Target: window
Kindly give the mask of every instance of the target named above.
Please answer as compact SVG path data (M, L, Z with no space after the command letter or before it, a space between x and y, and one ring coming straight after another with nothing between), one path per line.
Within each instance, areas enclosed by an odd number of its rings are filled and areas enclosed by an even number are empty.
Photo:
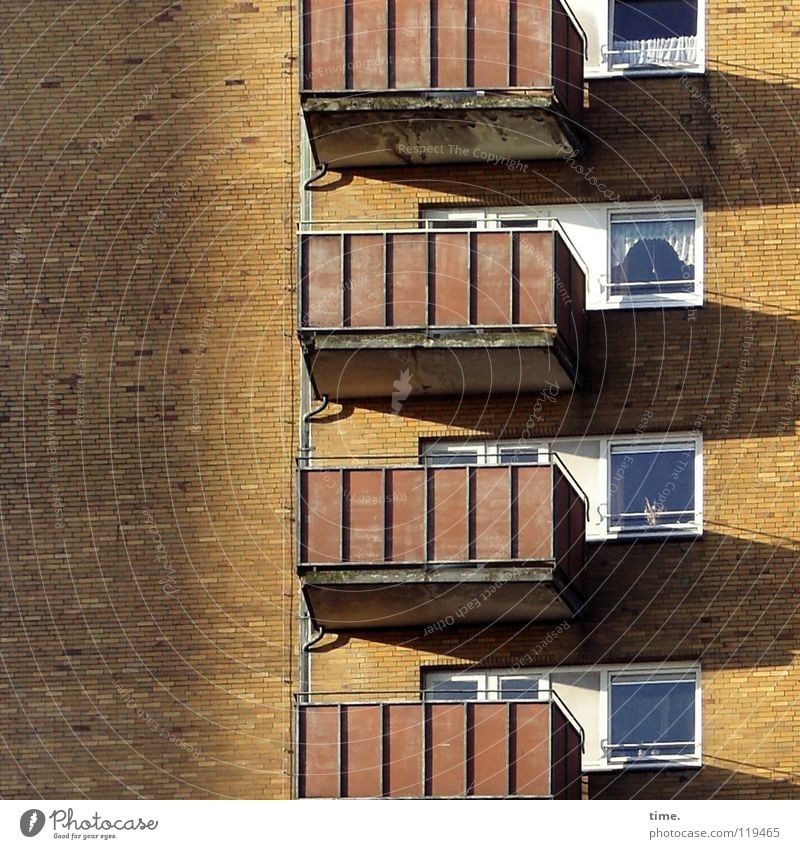
M548 686L538 674L523 674L513 671L494 670L492 671L476 671L468 673L448 672L428 673L425 678L424 696L426 700L435 701L497 701L540 700Z
M611 25L611 40L612 48L609 53L611 67L643 68L671 68L692 67L697 64L698 9L696 0L614 0Z
M696 450L693 442L655 444L646 442L623 444L612 442L609 449L608 477L609 481L608 516L609 531L613 533L637 533L696 530L698 520L695 501L696 485Z
M421 450L421 461L427 465L488 465L523 464L536 465L548 463L547 449L546 445L538 443L509 441L491 442L478 441L462 442L434 441L423 443Z
M695 240L696 222L693 213L685 213L661 218L650 215L633 216L612 214L610 225L610 259L609 292L612 296L635 298L642 296L681 293L691 294L695 287Z
M609 203L583 204L561 204L533 209L514 207L466 211L460 210L424 210L424 226L460 225L488 229L523 227L559 230L586 272L586 308L591 310L687 307L701 306L703 302L703 211L701 201L661 201L627 203L619 199ZM593 185L601 197L616 198L615 193L592 174Z
M701 762L701 695L699 666L682 663L666 662L661 664L604 665L542 669L431 671L424 675L423 698L433 701L544 700L553 692L584 730L583 770L604 771L630 767L698 766Z
M610 675L610 691L608 756L612 760L646 760L694 756L696 745L695 725L696 721L696 676L694 672L680 672L676 674L664 673L636 674L632 673Z
M662 75L690 73L702 73L704 69L705 13L705 0L597 0L570 0L570 6L586 34L586 49L585 76L591 78L636 74Z

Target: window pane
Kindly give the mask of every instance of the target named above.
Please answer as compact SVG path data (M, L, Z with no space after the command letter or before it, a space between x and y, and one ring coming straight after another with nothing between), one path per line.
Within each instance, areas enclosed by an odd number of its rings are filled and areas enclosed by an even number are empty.
M675 292L682 293L694 291L695 279L695 219L676 218L663 220L611 221L611 294L645 295Z
M430 218L426 220L429 227L436 229L473 229L477 227L478 223L476 219L460 219L454 218L450 219L440 218Z
M695 452L693 448L678 450L639 450L612 447L610 470L610 523L612 527L625 529L643 529L692 523L695 519L694 481L695 477Z
M477 699L478 693L478 682L465 680L445 680L431 683L428 688L427 695L430 700L450 701L458 701L473 700Z
M501 679L500 684L500 691L499 698L505 700L538 699L539 695L538 682L538 678L513 678L509 679Z
M500 224L502 228L538 228L539 221L536 219L514 219L509 218L505 219L501 219Z
M635 682L612 679L611 694L611 706L610 753L612 757L650 757L660 755L690 755L694 753L695 726L695 680Z
M432 451L425 454L425 460L428 465L466 465L478 463L476 452L450 452L442 451L441 453Z
M691 36L697 34L697 0L617 0L614 4L613 25L613 40L617 42L659 38L664 39L679 36Z
M499 455L501 463L530 464L539 464L539 453L538 449L510 448L501 448Z

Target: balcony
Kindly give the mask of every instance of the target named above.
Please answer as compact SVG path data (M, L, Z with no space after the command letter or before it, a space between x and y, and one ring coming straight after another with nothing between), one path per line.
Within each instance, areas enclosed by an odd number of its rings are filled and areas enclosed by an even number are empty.
M310 375L317 393L338 401L347 398L406 398L419 396L535 392L556 384L562 390L581 385L585 327L585 273L576 253L555 222L546 222L541 229L510 228L499 230L449 229L445 230L319 231L300 235L300 273L301 279L299 333Z
M321 703L299 705L297 795L301 798L535 798L580 799L582 730L553 692L542 701Z
M478 162L514 165L521 160L545 160L572 155L579 147L579 127L582 121L585 38L574 17L560 0L450 0L438 3L422 0L303 0L301 98L308 134L316 160L335 169L381 166Z
M571 618L582 608L585 522L585 502L556 461L551 465L441 466L409 466L300 469L299 476L299 568L302 590L313 621L335 631L401 627L445 628L454 625L480 625Z

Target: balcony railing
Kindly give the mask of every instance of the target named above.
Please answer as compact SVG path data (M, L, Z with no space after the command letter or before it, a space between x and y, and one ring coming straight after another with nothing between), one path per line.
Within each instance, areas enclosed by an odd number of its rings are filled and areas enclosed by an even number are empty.
M319 160L342 166L464 161L464 154L449 149L470 140L469 150L478 147L473 159L490 152L523 158L549 158L566 155L576 148L576 127L582 122L585 37L573 15L561 0L447 0L303 0L301 92L311 139ZM460 110L490 122L504 114L505 139L495 131L473 133ZM358 112L386 113L370 126ZM531 134L536 122L548 121L547 133ZM452 121L438 133L430 117ZM398 136L393 120L407 131ZM452 95L475 97L457 102ZM538 112L536 119L519 111Z
M535 391L554 381L564 389L580 383L585 324L584 304L585 276L581 262L555 221L543 229L509 228L495 231L467 229L425 230L411 229L326 231L303 233L300 238L300 332L306 348L311 374L319 392L333 398L391 395L399 372L407 369L416 393L433 394ZM435 351L446 347L446 358Z
M347 629L426 625L437 622L482 623L572 617L581 606L584 561L585 502L556 462L551 465L341 467L300 469L299 520L298 560L306 599L316 621L333 629Z
M539 701L492 701L476 702L396 701L299 704L298 713L298 750L296 794L302 798L536 798L581 799L582 728L552 692Z

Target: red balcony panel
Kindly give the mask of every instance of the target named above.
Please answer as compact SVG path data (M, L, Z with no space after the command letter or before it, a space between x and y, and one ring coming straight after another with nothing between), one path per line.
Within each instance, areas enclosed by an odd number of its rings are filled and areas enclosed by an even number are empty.
M478 88L505 88L509 86L510 56L509 58L511 13L510 4L504 0L473 0L473 23L471 33L473 41L471 53L473 57L473 72L471 84Z
M354 704L343 707L343 745L345 756L342 767L346 780L344 795L350 797L375 797L381 795L383 763L382 754L382 709L380 705L360 705Z
M387 494L391 497L386 507L389 518L387 533L387 557L392 562L423 562L427 559L426 548L426 524L424 519L426 507L426 475L424 469L387 469Z
M427 326L428 322L428 237L424 234L389 234L387 236L387 257L389 264L387 290L391 292L387 311L388 315L387 325L401 327Z
M478 560L511 560L511 516L509 507L511 494L510 477L508 468L477 467L473 474L474 558Z
M553 260L553 239L549 233L520 231L516 238L516 260L515 265L518 270L518 324L534 326L554 322L553 308L554 282L557 283Z
M303 6L304 16L303 23L306 48L304 52L304 85L307 89L320 90L344 90L347 86L346 67L345 7L341 0L304 0Z
M385 750L387 781L387 795L394 797L420 797L424 795L423 778L423 761L424 757L423 742L424 716L418 704L391 704L384 707L385 725Z
M301 558L304 562L325 563L341 562L342 506L342 473L336 470L307 470L303 476L301 488Z
M304 765L302 776L301 795L308 797L338 797L340 793L340 754L341 750L339 724L339 705L317 706L312 710L301 710L302 742Z
M302 244L303 266L302 279L304 322L307 326L330 327L342 326L343 319L343 294L344 288L342 258L342 237L338 234L331 235L319 234L312 237L304 237Z
M432 543L432 560L436 562L465 562L469 560L468 515L468 479L463 468L433 468L430 470L429 485L431 494L429 512L429 538Z
M394 45L393 45L395 84L397 89L426 89L431 87L430 66L430 51L431 37L430 0L403 0L394 4L395 14Z
M347 255L349 282L349 293L348 305L349 325L353 327L380 327L385 325L386 296L384 289L386 281L385 256L385 238L380 234L354 235L347 237L348 249Z
M469 235L465 233L435 233L431 237L435 262L433 280L433 325L465 326L470 324L469 307L469 264L470 260Z
M468 707L472 710L472 742L470 748L472 755L471 769L472 775L472 794L476 796L505 796L509 794L508 749L509 745L508 708L506 704L496 702L474 703Z
M539 796L548 794L550 787L550 762L551 754L550 725L550 706L545 703L530 703L521 702L512 704L514 719L514 733L512 738L513 778L512 794L520 795Z
M383 471L379 470L348 470L343 472L344 495L346 508L344 535L344 560L351 562L374 563L384 560L384 508Z
M580 776L582 765L582 741L580 733L572 723L568 721L565 715L559 710L554 712L552 723L554 743L553 748L553 765L551 782L554 798L561 799L580 800L582 796Z
M514 85L526 88L537 88L549 85L551 77L552 24L548 13L551 5L551 0L516 0L516 17L517 25L514 32L514 55L515 59L513 71Z
M352 28L352 88L358 90L371 89L382 90L389 87L389 63L387 17L387 0L351 0Z
M509 285L512 278L512 241L506 233L477 232L472 235L473 243L472 263L475 268L474 315L474 323L480 326L509 325L513 323L512 306L513 284Z
M432 704L428 706L428 719L429 762L428 766L429 782L426 794L436 797L451 797L463 795L466 783L465 774L466 770L465 705L460 703L451 704Z
M467 0L450 0L437 4L438 16L435 26L435 56L433 60L434 76L434 87L446 89L462 89L468 86L467 75L468 41L467 22Z
M516 479L515 486L514 521L516 530L515 541L515 557L525 560L541 560L553 556L553 504L549 467L531 467L519 466L512 469Z

